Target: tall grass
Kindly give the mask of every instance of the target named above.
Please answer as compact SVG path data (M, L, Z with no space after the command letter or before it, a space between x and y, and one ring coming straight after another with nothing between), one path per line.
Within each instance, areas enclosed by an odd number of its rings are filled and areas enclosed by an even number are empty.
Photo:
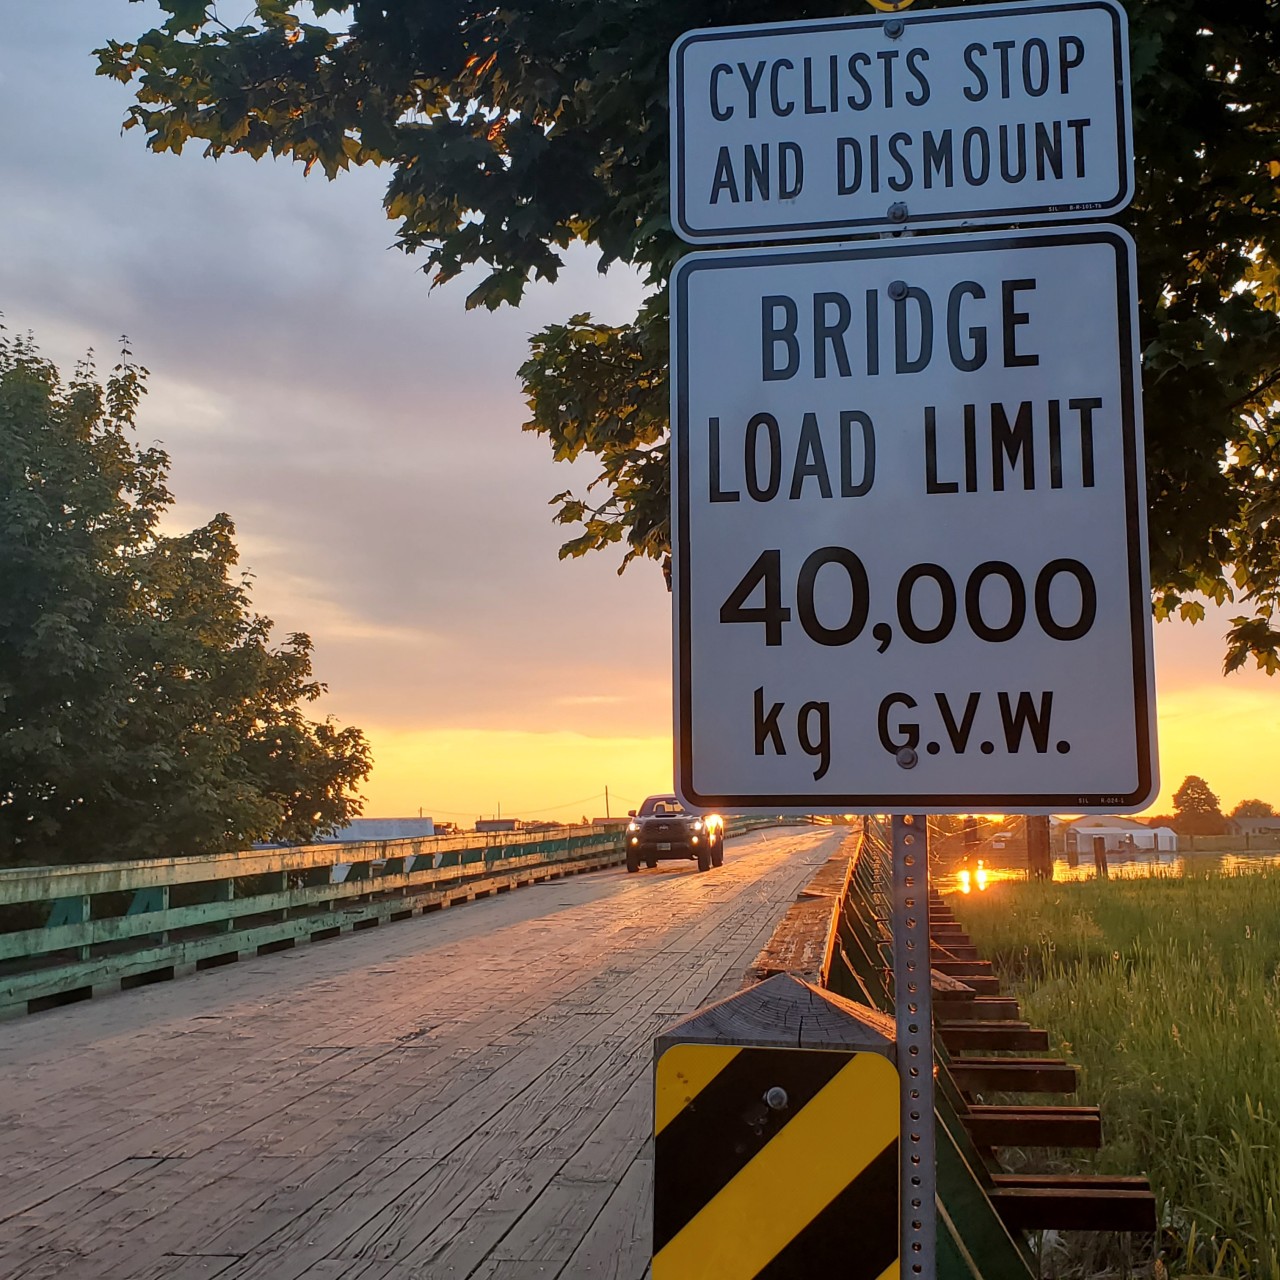
M1024 1016L1050 1031L1051 1041L1082 1068L1079 1102L1101 1105L1106 1143L1099 1154L1080 1154L1077 1167L1112 1173L1146 1173L1157 1195L1166 1263L1173 1273L1280 1280L1280 869L1248 873L1066 884L999 884L983 895L955 899L956 910L977 946L1021 997Z

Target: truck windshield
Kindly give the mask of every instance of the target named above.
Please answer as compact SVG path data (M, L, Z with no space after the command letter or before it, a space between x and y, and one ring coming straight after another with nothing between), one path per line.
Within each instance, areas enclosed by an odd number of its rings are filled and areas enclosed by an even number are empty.
M682 815L685 811L679 801L673 797L651 797L642 804L640 811L640 816L675 816Z

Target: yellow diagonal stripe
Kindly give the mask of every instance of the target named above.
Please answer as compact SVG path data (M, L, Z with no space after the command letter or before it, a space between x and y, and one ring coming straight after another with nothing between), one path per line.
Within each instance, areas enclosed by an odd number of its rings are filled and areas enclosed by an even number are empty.
M703 1276L717 1280L750 1280L795 1237L899 1135L899 1078L892 1063L877 1054L859 1053L653 1259L653 1278Z
M741 1050L739 1046L725 1045L685 1044L673 1046L664 1053L659 1061L655 1091L655 1135L661 1132L672 1119L725 1068Z

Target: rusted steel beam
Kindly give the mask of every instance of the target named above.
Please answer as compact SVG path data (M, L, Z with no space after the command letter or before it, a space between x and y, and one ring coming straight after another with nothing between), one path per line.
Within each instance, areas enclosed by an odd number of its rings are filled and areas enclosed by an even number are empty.
M957 1086L965 1092L999 1091L1004 1092L1072 1093L1077 1087L1077 1068L1061 1059L953 1057L948 1067Z
M934 957L933 962L933 968L942 973L966 981L971 977L985 977L993 974L993 969L990 961L974 960L951 960Z
M996 1021L1011 1020L1016 1021L1020 1019L1020 1009L1016 1000L1008 997L995 997L984 995L965 1003L947 1003L944 1012L945 1020L953 1022L964 1021Z
M962 1119L977 1146L988 1148L1005 1146L1098 1149L1102 1144L1102 1124L1099 1108L1062 1106L1052 1107L972 1105Z
M945 1022L937 1024L937 1030L949 1052L972 1051L990 1052L997 1051L1046 1051L1050 1048L1047 1030L1031 1027L1028 1023L1009 1020L998 1022L962 1021L957 1023Z
M1001 1187L989 1193L990 1200L1008 1226L1023 1230L1074 1230L1154 1233L1157 1226L1155 1198L1151 1190L1123 1189L1075 1185L1068 1187Z
M1000 982L995 976L967 975L961 980L974 991L975 995L993 997L1000 996Z
M980 958L977 948L971 945L948 941L942 942L935 940L931 952L933 956L944 960L973 961Z

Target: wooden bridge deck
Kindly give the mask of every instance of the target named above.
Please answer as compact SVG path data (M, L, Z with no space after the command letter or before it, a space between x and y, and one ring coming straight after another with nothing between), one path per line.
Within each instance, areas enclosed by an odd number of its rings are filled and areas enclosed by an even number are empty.
M793 829L749 835L728 845L725 868L701 877L683 862L630 877L620 870L549 882L454 910L0 1025L0 1275L15 1280L526 1280L533 1278L640 1280L648 1263L651 1180L651 1039L661 1027L712 997L730 993L797 892L842 839L838 829Z

